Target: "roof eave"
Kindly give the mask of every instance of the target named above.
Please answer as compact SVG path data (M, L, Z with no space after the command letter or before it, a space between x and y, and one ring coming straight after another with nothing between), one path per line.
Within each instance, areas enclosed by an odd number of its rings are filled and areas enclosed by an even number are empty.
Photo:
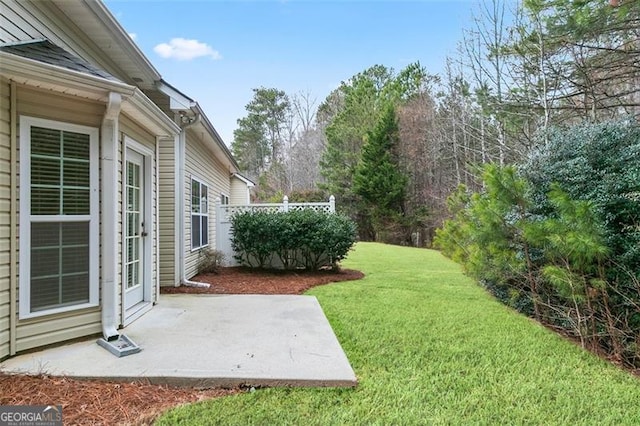
M137 88L122 82L87 74L77 71L0 51L0 72L2 76L20 83L33 86L37 86L72 95L94 99L96 94L104 95L105 92L117 92L125 96L132 96Z
M181 130L180 126L170 118L140 90L136 88L132 96L126 99L122 107L124 112L142 121L153 130L156 136L173 137L179 134Z
M230 164L230 172L235 173L239 171L239 166L228 147L223 141L221 137L204 112L200 106L196 102L195 110L201 115L201 119L200 123L211 136L213 141L221 151L226 158Z
M163 80L160 80L155 83L155 88L170 98L170 108L174 111L180 111L193 110L196 106L197 103L192 99L170 84Z
M122 111L137 120L145 127L157 136L172 137L180 133L180 127L172 120L139 89L125 83L104 78L49 64L0 51L0 76L20 84L42 89L49 90L66 95L79 97L102 102L106 102L109 93L114 92L121 94L123 98Z
M241 181L245 183L248 187L254 187L255 185L255 183L241 174L242 173L234 173L233 172L232 177L236 178Z

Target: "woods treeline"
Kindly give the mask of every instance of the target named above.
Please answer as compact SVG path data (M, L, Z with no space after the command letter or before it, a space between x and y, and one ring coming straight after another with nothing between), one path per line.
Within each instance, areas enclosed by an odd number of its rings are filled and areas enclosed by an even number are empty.
M640 2L636 0L525 0L516 5L502 0L487 0L477 9L473 27L466 29L455 54L448 58L441 74L433 74L416 62L399 71L377 64L349 78L319 103L309 94L289 94L274 88L257 88L235 133L232 149L245 173L257 183L256 200L268 201L287 195L294 201L325 199L333 193L339 210L357 222L359 239L432 247L435 238L444 253L456 259L504 302L580 340L583 345L630 365L640 367L640 173Z
M523 160L537 145L546 143L546 130L555 126L571 126L583 121L600 122L628 115L640 116L639 2L626 0L613 7L605 0L577 1L526 0L515 10L508 9L509 2L487 0L477 12L474 27L467 29L456 54L448 59L443 74L431 74L417 62L399 71L382 65L375 65L347 79L320 103L309 93L288 94L276 88L256 88L245 117L239 120L232 145L233 152L247 175L258 184L256 195L257 200L281 199L283 194L298 202L313 197L324 199L330 194L335 194L339 207L357 221L362 239L409 243L419 234L421 245L430 245L435 230L446 216L446 197L462 182L472 189L479 189L478 166L486 163L513 164ZM394 109L395 123L387 129L386 161L395 171L385 183L393 187L391 180L399 179L402 189L382 210L362 186L353 185L357 175L383 173L388 169L384 165L363 161L364 146L382 143L372 134L390 108Z

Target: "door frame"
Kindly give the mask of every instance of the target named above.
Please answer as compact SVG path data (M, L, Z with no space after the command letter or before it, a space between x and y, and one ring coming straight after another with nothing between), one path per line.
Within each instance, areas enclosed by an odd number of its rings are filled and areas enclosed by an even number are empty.
M141 316L153 307L153 251L156 226L153 222L155 205L153 201L153 190L154 186L152 165L154 164L155 154L153 149L145 146L125 135L122 157L121 179L122 187L121 211L122 215L121 228L121 252L120 256L121 268L121 281L120 285L122 325L126 326ZM126 232L125 228L126 220L126 166L128 150L132 150L143 157L144 163L142 173L144 192L142 200L144 204L144 215L142 219L148 236L142 239L143 261L143 301L126 310L125 300L126 292L125 287L126 283L125 254L126 247L125 242Z

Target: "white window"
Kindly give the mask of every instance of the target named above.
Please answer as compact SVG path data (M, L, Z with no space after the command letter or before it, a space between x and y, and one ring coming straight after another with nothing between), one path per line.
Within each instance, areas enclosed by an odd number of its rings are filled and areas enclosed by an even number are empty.
M38 316L98 305L98 211L99 207L98 188L98 129L94 128L28 117L20 117L20 254L20 318Z
M220 196L221 205L228 205L229 203L229 196L225 195L227 194L222 193Z
M194 250L208 245L208 186L202 182L192 177L191 184L191 248Z

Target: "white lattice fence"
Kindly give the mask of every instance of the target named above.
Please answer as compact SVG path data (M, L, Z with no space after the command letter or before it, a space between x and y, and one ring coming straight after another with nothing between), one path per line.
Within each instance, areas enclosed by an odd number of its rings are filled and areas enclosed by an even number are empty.
M310 209L321 212L331 213L335 213L335 198L332 194L328 202L306 203L289 203L287 195L285 196L282 203L273 203L238 205L222 205L219 198L216 202L216 249L224 253L226 262L229 266L233 266L237 264L234 258L234 253L231 247L231 219L234 214L249 211L280 212L295 211Z

